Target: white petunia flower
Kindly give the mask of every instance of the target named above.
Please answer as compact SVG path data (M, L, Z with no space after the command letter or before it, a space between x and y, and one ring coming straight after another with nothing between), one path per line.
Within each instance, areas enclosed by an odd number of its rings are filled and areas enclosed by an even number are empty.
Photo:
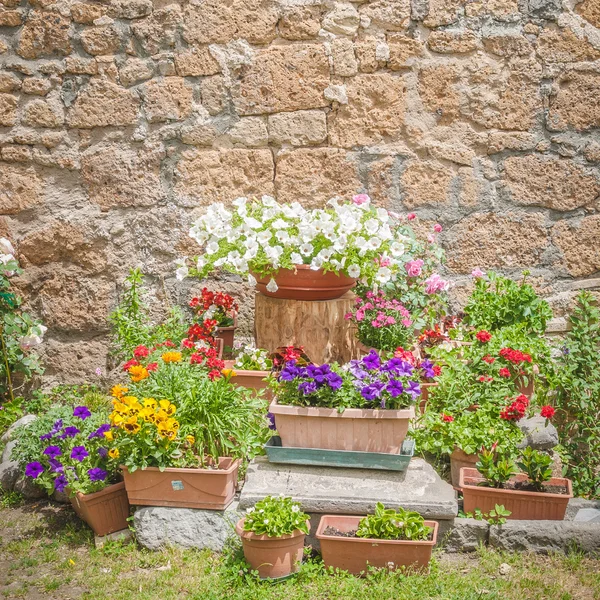
M309 256L313 253L314 249L313 245L309 243L305 243L300 246L300 253L305 256Z
M391 278L391 270L387 267L380 267L376 275L376 281L381 284L384 284L388 282Z
M207 244L205 251L207 255L208 254L211 255L216 253L219 249L219 245L216 241L212 241Z
M274 278L271 278L269 282L266 287L266 288L268 292L273 293L277 292L278 288L277 284Z
M380 226L380 222L375 219L368 219L364 224L363 226L366 232L370 234L370 235L374 235L378 230Z
M247 217L244 219L244 223L248 226L253 229L258 229L262 227L262 223L256 219L252 217Z
M188 267L186 263L187 257L183 257L182 259L178 259L175 263L178 267L175 272L177 280L181 281L187 277L189 273Z
M403 255L405 251L405 245L399 242L393 242L390 246L390 251L393 257L399 257Z
M252 286L256 286L257 282L256 278L250 273L248 273L247 279L248 283Z
M262 203L264 206L273 207L277 206L277 203L275 199L271 196L267 195L263 195L261 199Z
M319 257L317 256L312 259L310 266L310 270L318 270L322 267L323 263L323 260Z
M198 270L201 270L206 266L207 262L205 258L201 256L199 256L197 260L197 264L196 266Z
M389 219L389 214L387 210L383 208L377 208L376 212L379 220L384 223L387 223Z
M294 252L290 255L290 260L295 264L302 264L303 262L303 258L301 254Z
M290 236L288 232L284 230L278 230L275 235L278 241L282 243L288 243L290 240Z
M290 227L290 224L286 221L280 218L274 221L271 225L274 229L286 229Z
M270 231L262 231L258 233L257 238L258 244L259 242L262 246L269 242L272 236Z
M381 239L376 236L370 237L367 243L367 247L374 250L378 249L381 245Z
M360 277L360 275L361 271L359 266L355 264L351 264L347 269L348 276L352 278L356 278Z

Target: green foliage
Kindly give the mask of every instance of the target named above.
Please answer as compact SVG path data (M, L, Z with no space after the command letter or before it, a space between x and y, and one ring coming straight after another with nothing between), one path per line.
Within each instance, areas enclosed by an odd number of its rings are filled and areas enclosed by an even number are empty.
M493 450L482 450L479 456L479 460L476 465L479 472L484 476L487 485L497 488L502 488L505 483L517 472L514 461L509 458L503 458Z
M600 498L600 399L600 378L598 372L600 349L600 310L589 292L581 291L577 298L577 303L570 318L571 330L566 337L559 357L555 376L552 382L556 392L554 402L557 412L554 421L558 430L562 447L562 458L565 465L565 475L572 479L575 495L593 498Z
M466 315L465 323L477 329L492 331L517 324L522 324L528 332L540 334L545 333L547 321L552 317L552 312L547 302L539 298L531 285L525 281L529 272L525 271L521 281L517 282L492 272L488 273L488 279L482 277L476 279L475 288L464 309Z
M266 535L270 537L277 537L293 534L297 529L308 535L309 528L307 523L309 516L301 511L300 504L287 497L277 497L267 496L252 508L248 509L244 521L244 530L253 532L257 535Z
M14 491L4 491L0 486L0 508L6 509L9 508L16 508L22 505L25 499L21 493Z
M64 384L53 387L49 392L43 392L40 390L34 390L31 397L25 404L26 411L31 414L43 414L48 411L51 407L58 405L70 406L79 405L84 405L89 407L92 412L98 410L110 410L111 406L111 401L109 396L104 393L94 384L84 384L68 385Z
M521 457L517 464L526 474L536 489L542 490L544 482L549 481L552 476L552 467L551 469L552 459L548 454L534 450L527 446L522 452Z
M356 535L357 537L374 539L397 540L427 540L433 528L425 526L423 517L417 512L406 510L400 507L396 510L390 509L386 509L382 502L377 502L374 514L368 515L360 520Z
M462 518L473 518L477 520L485 520L492 525L501 525L506 523L508 518L512 513L511 511L506 509L503 505L496 504L494 509L493 509L488 513L483 513L479 508L475 509L474 513L469 512L467 513L460 511L458 516Z
M0 407L0 436L15 422L24 415L24 398L19 396L11 400L5 401Z

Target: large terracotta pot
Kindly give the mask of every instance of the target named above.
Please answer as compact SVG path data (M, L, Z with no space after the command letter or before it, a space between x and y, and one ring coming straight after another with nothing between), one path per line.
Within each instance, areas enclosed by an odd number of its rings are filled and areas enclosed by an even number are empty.
M130 472L123 466L123 474L128 497L131 505L161 506L218 510L224 510L233 500L237 485L238 471L240 463L239 459L220 457L218 469L200 469L168 468L161 472L158 468L152 467Z
M71 498L71 503L78 516L89 525L98 536L102 536L128 528L129 504L124 482L120 482L95 493L87 494L78 493Z
M236 523L236 532L241 538L245 558L253 570L257 570L261 579L269 578L273 579L287 576L297 571L299 565L302 561L305 535L302 531L296 530L292 534L279 537L270 537L266 535L258 535L243 529L245 518Z
M280 405L274 400L270 405L269 410L275 417L275 424L283 447L295 447L388 453L398 454L407 434L410 420L415 416L414 407L399 410L377 409L345 409L341 414L336 409Z
M568 494L562 494L492 488L478 485L485 480L476 468L461 468L460 483L463 492L464 506L464 512L473 512L478 508L484 513L488 513L495 508L495 504L502 505L512 513L507 519L528 520L563 520L569 500L573 497L571 480L564 478L551 478L547 483L551 485L564 486L567 490ZM511 478L511 482L527 481L527 476L522 473Z
M230 381L235 385L249 389L256 390L267 389L267 383L266 378L269 376L270 372L260 370L256 371L236 369L233 365L235 361L231 360L225 360L225 369L230 369L234 372L230 377ZM268 393L266 397L270 397Z
M271 277L263 277L253 274L257 281L256 288L262 295L283 299L308 300L328 300L341 297L355 285L356 280L345 275L321 270L312 270L309 265L296 265L295 270L280 269L274 278L279 288L276 292L270 292L266 289Z
M330 526L342 532L356 530L362 516L322 515L316 537L320 541L322 557L326 566L346 570L355 575L367 573L368 566L384 568L412 567L416 569L423 569L428 567L433 548L437 541L438 523L434 521L425 521L425 525L433 528L433 534L432 539L427 541L387 540L338 536L325 534L325 529Z
M455 488L460 489L460 472L463 467L474 468L475 464L478 462L479 458L477 454L468 454L456 447L450 456L451 476L451 483Z
M221 351L224 356L231 357L234 341L235 330L237 329L237 314L233 314L234 325L227 327L218 327L217 329L216 338L222 340L222 349Z

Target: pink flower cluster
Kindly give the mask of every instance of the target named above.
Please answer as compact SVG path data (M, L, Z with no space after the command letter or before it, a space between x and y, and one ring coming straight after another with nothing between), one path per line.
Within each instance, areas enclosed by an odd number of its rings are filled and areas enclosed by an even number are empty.
M395 325L399 319L406 328L413 324L410 318L410 312L398 301L394 299L389 300L385 298L384 294L380 292L376 294L370 290L366 295L367 302L360 298L356 298L356 305L357 309L354 316L358 322L362 322L365 318L367 311L373 310L377 310L377 315L370 321L373 327L380 328L389 325ZM398 317L385 314L386 309L400 313ZM352 313L347 313L344 318L349 319L353 317Z
M416 277L421 274L424 261L420 259L418 259L407 262L405 266L408 276L412 277Z
M426 293L431 295L441 291L447 291L450 286L450 282L441 278L438 274L433 274L425 281L426 287Z

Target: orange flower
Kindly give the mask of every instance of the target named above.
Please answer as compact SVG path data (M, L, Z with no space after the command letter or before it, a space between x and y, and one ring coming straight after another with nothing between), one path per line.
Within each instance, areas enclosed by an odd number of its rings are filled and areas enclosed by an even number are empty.
M177 351L170 351L162 354L161 358L165 363L176 362L181 362L182 358L182 353Z
M111 390L111 395L116 398L121 398L128 392L128 388L119 384L114 386Z
M149 373L147 369L140 365L135 365L130 367L128 371L130 375L133 382L138 382L143 380L149 377Z

